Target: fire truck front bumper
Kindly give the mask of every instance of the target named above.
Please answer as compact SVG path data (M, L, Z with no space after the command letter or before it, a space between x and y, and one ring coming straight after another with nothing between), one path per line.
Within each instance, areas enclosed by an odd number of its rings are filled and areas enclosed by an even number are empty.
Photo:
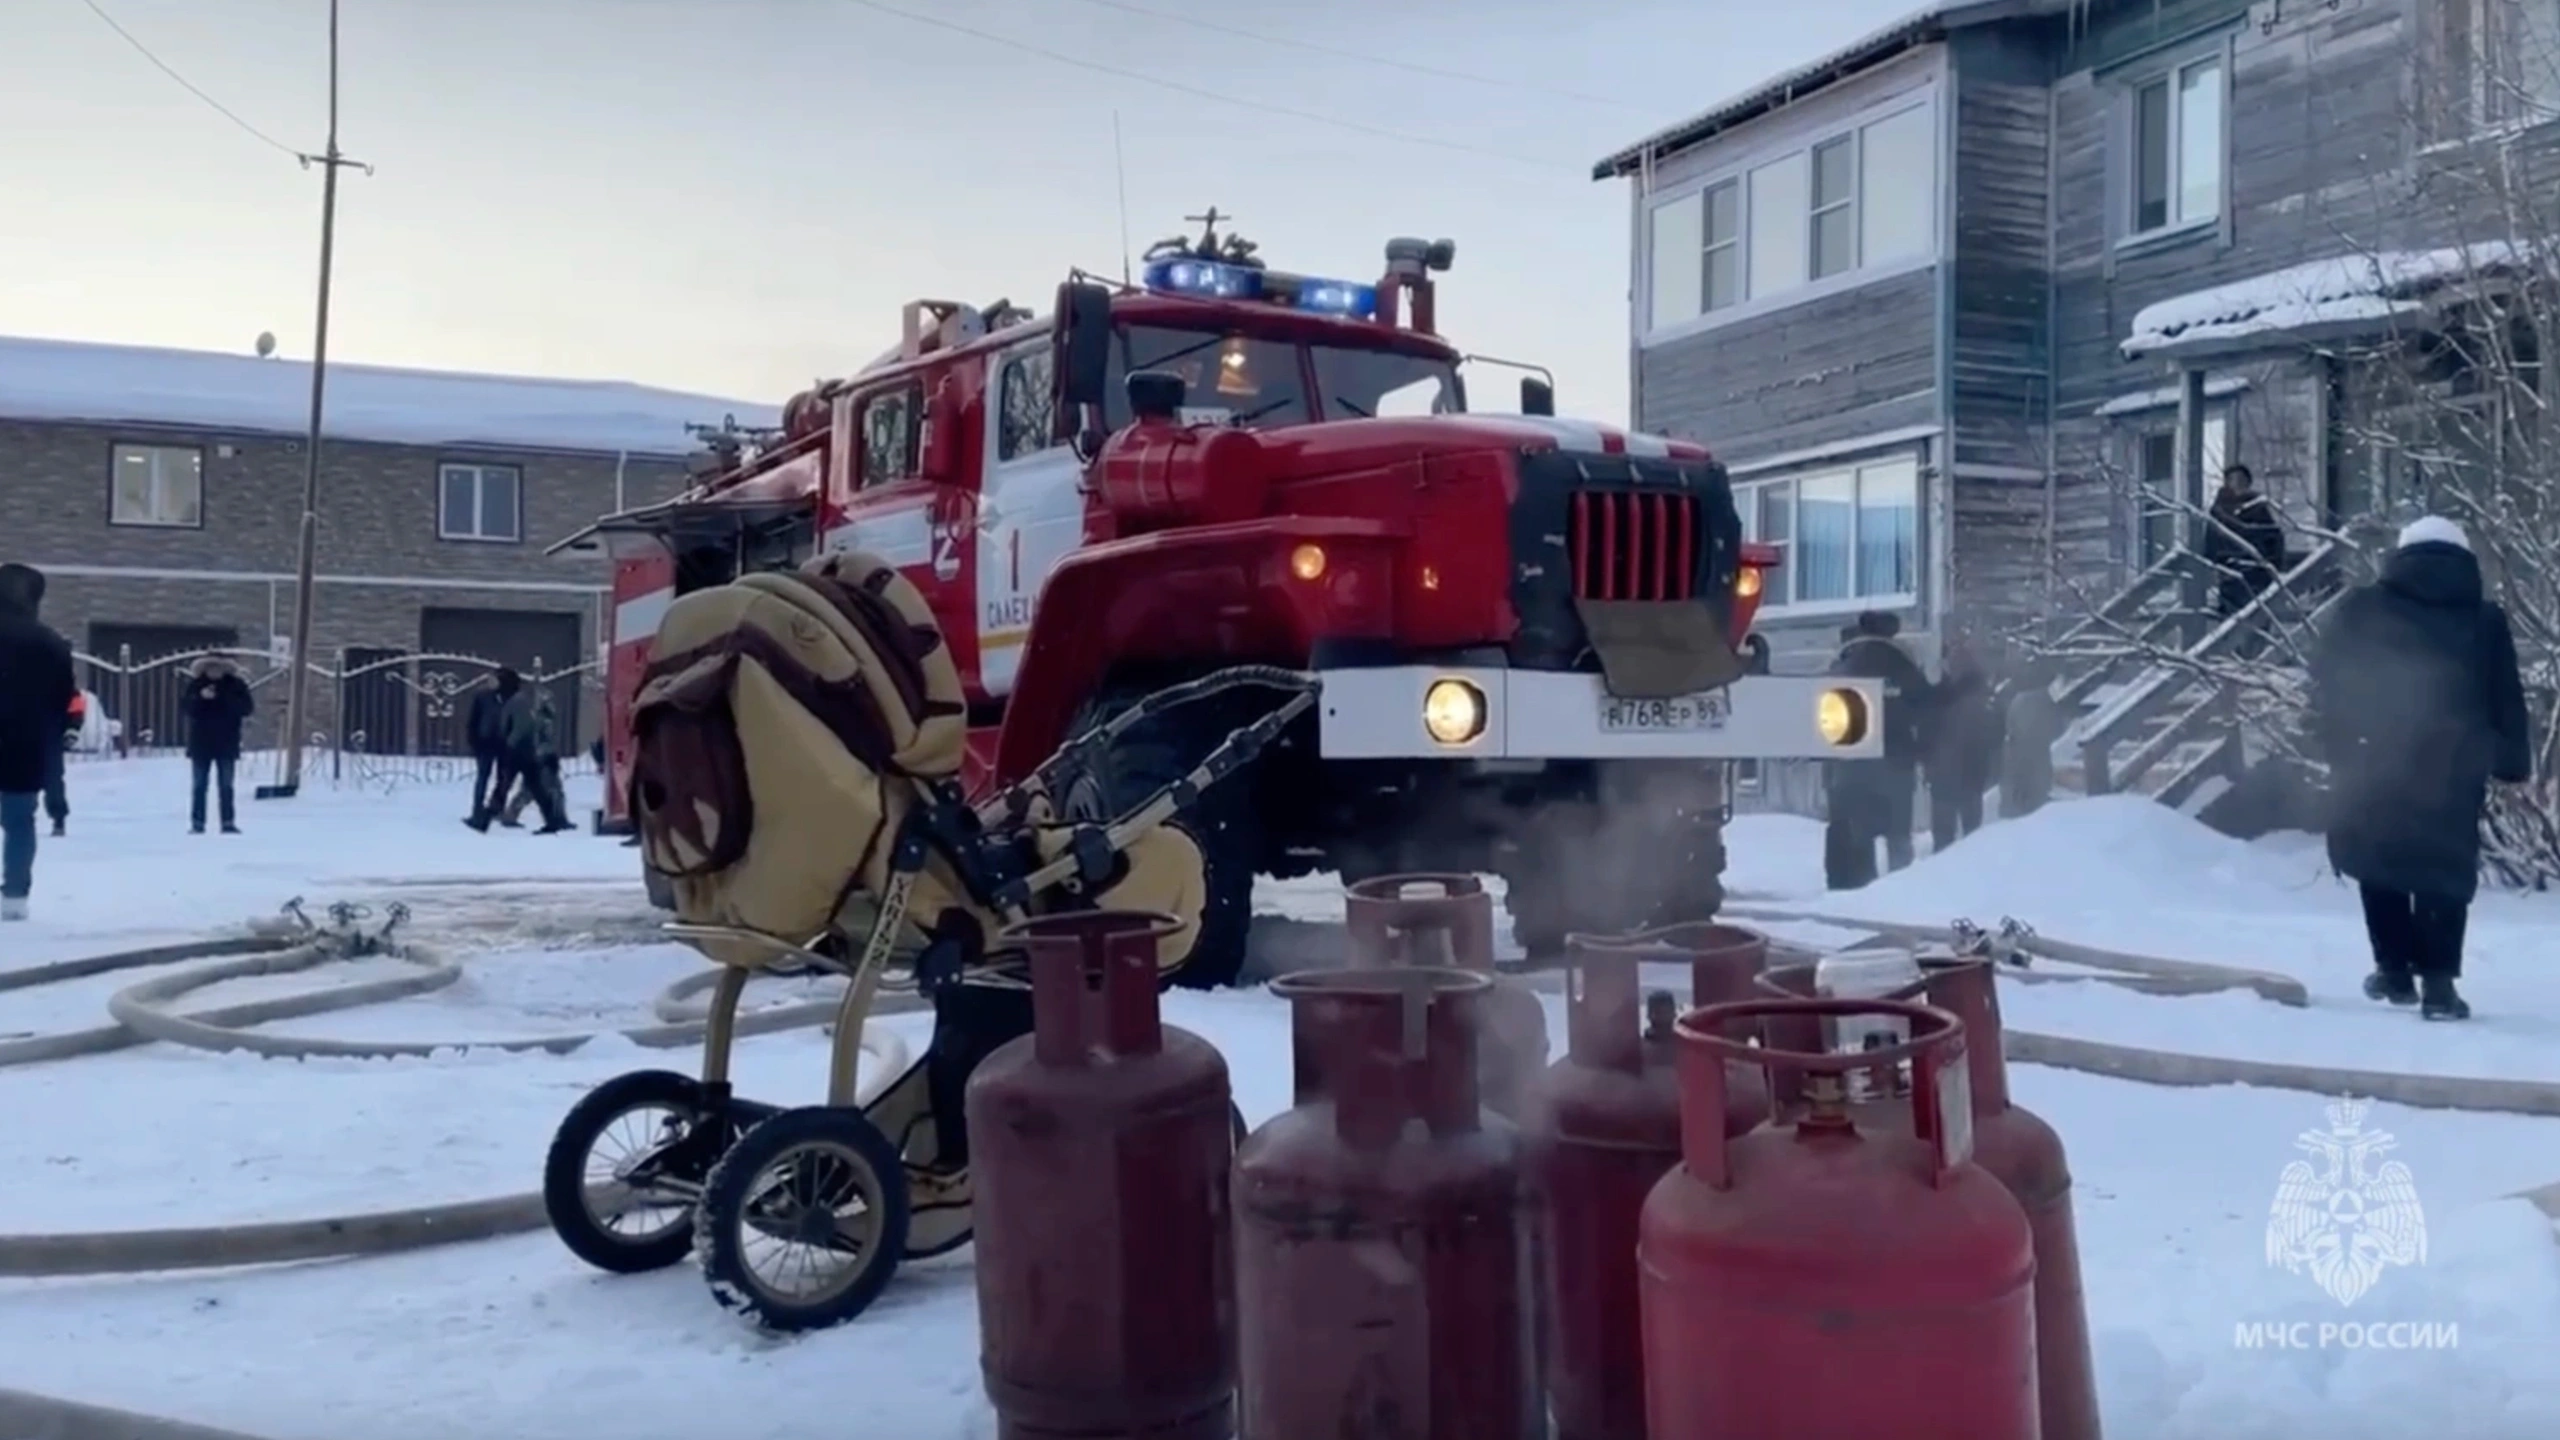
M1879 682L1848 678L1748 676L1725 688L1666 699L1634 699L1611 695L1596 674L1421 664L1320 669L1319 751L1326 760L1566 761L1591 760L1860 759L1882 755L1882 694Z

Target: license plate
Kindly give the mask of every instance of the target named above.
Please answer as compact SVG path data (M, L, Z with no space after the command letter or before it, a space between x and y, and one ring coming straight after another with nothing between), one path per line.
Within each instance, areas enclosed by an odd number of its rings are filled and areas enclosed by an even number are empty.
M1602 698L1600 709L1600 728L1607 733L1674 733L1717 730L1723 728L1730 716L1730 696L1724 691L1657 699Z

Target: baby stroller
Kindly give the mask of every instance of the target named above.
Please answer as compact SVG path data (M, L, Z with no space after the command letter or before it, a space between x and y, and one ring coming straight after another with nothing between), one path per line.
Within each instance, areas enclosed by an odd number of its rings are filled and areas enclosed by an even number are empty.
M1071 742L1027 781L973 806L957 784L966 738L965 689L920 592L891 566L869 555L839 555L683 596L668 610L633 710L632 814L647 864L670 883L679 919L665 928L720 966L707 1010L699 1075L649 1069L610 1079L573 1106L551 1144L542 1187L552 1228L581 1259L613 1273L650 1272L696 1256L717 1300L777 1332L819 1328L855 1318L877 1297L901 1261L955 1251L972 1234L964 1087L978 1061L1031 1028L1028 985L1004 928L1037 915L1100 907L1161 912L1176 921L1158 947L1168 977L1190 957L1206 892L1200 850L1174 819L1184 803L1251 760L1315 700L1311 678L1270 667L1240 667L1163 691ZM1189 776L1109 822L1061 820L1049 788L1132 724L1241 685L1287 692L1266 716L1228 736ZM824 1103L790 1108L738 1098L729 1082L732 1044L768 1018L739 1010L752 977L841 975ZM928 1053L891 1076L861 1075L866 1025L886 1001L935 1014Z

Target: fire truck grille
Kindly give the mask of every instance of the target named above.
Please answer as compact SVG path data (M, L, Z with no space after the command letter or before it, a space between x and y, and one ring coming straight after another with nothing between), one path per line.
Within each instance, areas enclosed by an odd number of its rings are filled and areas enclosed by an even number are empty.
M1567 536L1576 599L1604 601L1683 601L1697 598L1700 568L1701 515L1698 497L1685 493L1638 490L1580 490L1572 495Z

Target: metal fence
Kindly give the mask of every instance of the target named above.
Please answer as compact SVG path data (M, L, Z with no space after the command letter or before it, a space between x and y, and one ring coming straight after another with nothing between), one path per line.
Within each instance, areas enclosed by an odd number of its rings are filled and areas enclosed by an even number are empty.
M454 654L402 654L360 649L341 652L337 664L310 663L306 687L305 776L336 782L357 783L468 778L475 767L466 723L472 702L510 666L485 657ZM227 660L250 687L257 706L243 735L243 751L281 751L290 667L266 652L234 649L195 650L136 659L128 646L111 659L75 651L75 668L88 699L84 721L72 737L67 758L79 763L184 754L187 738L186 701L203 661ZM595 736L602 718L602 672L593 662L551 671L537 657L521 678L549 695L558 721L564 774L595 770Z

